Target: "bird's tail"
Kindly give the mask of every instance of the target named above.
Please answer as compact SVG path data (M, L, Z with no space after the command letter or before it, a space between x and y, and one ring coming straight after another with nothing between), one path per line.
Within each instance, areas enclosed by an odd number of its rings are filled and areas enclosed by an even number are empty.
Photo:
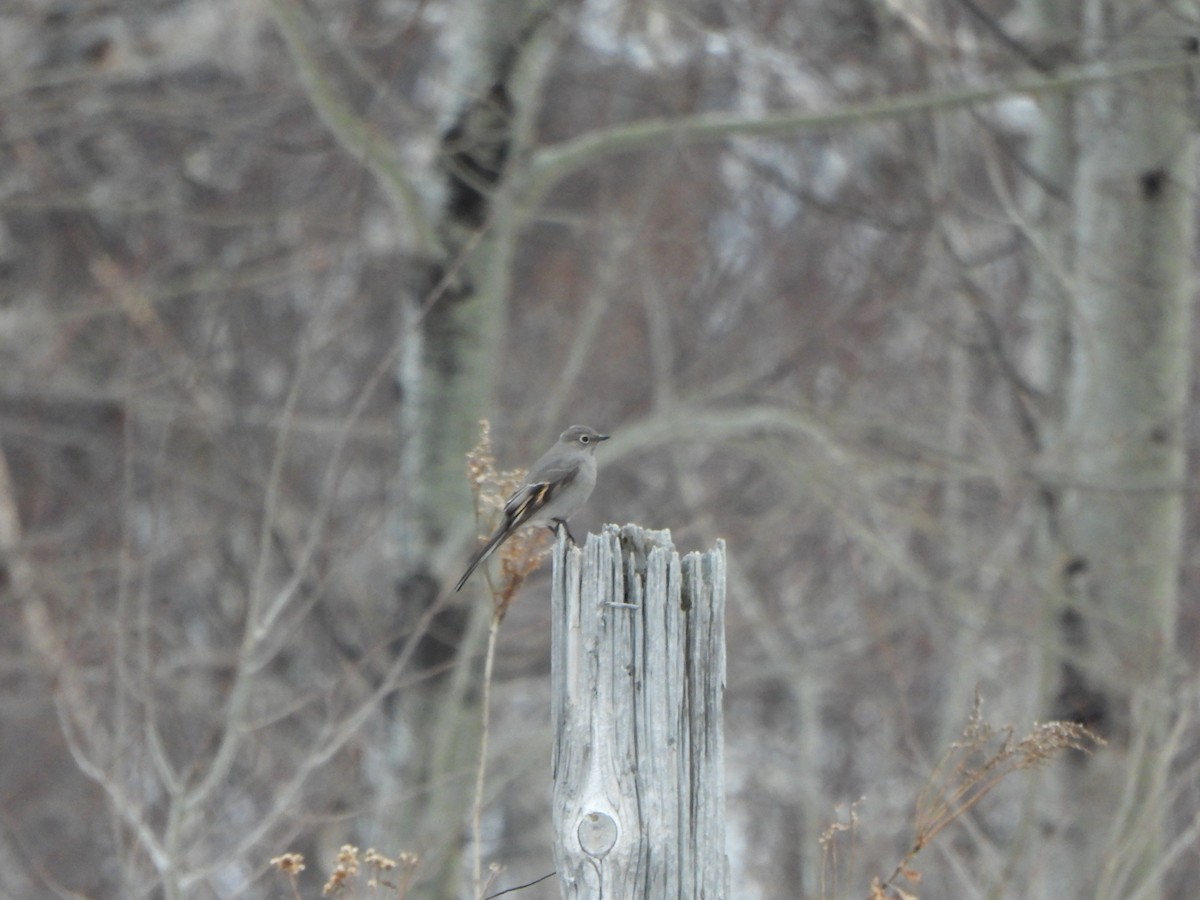
M454 588L456 592L462 588L477 566L488 558L505 538L509 535L510 531L501 527L477 553Z

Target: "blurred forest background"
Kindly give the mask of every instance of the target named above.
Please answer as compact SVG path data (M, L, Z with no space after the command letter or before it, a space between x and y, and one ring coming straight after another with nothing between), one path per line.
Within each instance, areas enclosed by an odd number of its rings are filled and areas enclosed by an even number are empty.
M911 846L915 800L939 757L960 737L977 689L996 726L1066 718L1092 726L1109 744L1009 779L918 858L920 898L1158 898L1194 896L1200 865L1194 341L1196 2L1110 0L7 0L0 24L0 897L290 898L291 886L267 861L288 850L306 854L299 893L316 898L342 844L420 854L413 897L467 897L483 646L490 610L483 578L447 599L478 534L464 461L487 417L502 466L526 464L576 421L605 431L599 487L573 532L615 521L669 528L684 551L729 541L727 762L732 898L863 897ZM539 574L506 619L499 640L481 851L500 891L551 871L548 587ZM852 823L833 856L819 842L831 822ZM552 878L511 897L557 897Z

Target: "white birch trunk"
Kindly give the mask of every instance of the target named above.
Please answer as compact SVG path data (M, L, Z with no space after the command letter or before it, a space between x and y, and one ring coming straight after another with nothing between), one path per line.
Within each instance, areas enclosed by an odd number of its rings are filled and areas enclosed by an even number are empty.
M1190 371L1194 189L1194 160L1189 85L1185 74L1164 74L1097 85L1080 97L1080 166L1077 185L1077 290L1061 464L1066 483L1062 528L1069 563L1066 590L1080 619L1079 646L1072 648L1081 678L1075 686L1113 746L1070 768L1063 797L1070 798L1077 841L1071 867L1079 874L1070 897L1161 897L1160 863L1167 809L1164 784L1170 767L1168 675L1174 650L1184 512L1185 417ZM1085 7L1085 35L1119 60L1122 46L1140 47L1135 33L1160 37L1173 32L1175 19L1111 0L1095 0Z
M1054 460L1061 440L1070 358L1073 299L1074 228L1072 204L1077 150L1074 115L1076 93L1048 93L1036 99L1041 117L1026 154L1029 170L1037 175L1025 180L1021 197L1028 242L1033 251L1026 308L1030 334L1022 372L1031 393L1020 398L1031 454L1041 465ZM1077 845L1073 816L1063 814L1073 806L1061 770L1030 774L1025 792L1022 820L1008 845L1007 871L1026 873L1023 889L1028 900L1058 900L1079 895L1080 874L1075 867L1061 864ZM1062 493L1055 484L1045 484L1030 498L1035 558L1033 585L1043 600L1039 639L1031 647L1030 662L1037 666L1037 676L1031 680L1030 715L1039 718L1055 718L1054 697L1062 684L1063 648L1060 642L1060 621L1064 611L1061 577L1064 551L1060 527ZM1065 36L1079 34L1079 8L1053 0L1022 0L1021 9L1028 22L1027 41L1038 57Z

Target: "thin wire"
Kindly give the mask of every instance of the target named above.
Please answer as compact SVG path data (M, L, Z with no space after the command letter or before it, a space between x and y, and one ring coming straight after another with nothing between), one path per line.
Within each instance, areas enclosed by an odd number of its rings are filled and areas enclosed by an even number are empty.
M495 898L511 892L531 887L555 875L557 870L552 870L551 872L530 882L512 887L496 893L489 895L482 900L492 900Z

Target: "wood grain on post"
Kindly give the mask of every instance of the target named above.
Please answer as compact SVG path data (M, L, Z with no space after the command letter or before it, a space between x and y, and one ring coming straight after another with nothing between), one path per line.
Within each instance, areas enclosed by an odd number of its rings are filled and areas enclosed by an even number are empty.
M552 711L555 727L553 809L556 866L563 897L573 900L668 898L720 900L729 896L725 846L723 736L725 558L723 541L706 554L692 553L680 561L668 532L608 525L600 535L589 535L582 552L559 541L555 551L553 588Z

